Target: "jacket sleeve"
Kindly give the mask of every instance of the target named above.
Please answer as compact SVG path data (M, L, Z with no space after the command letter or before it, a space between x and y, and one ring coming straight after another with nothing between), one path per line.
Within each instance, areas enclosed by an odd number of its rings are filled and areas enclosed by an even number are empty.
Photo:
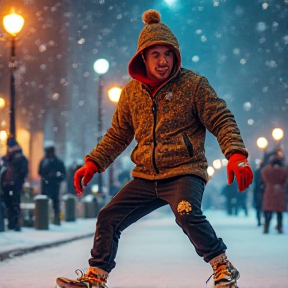
M242 138L240 134L240 131L234 116L231 112L227 107L226 102L222 99L217 97L216 93L209 83L205 77L201 77L201 78L196 89L195 98L194 97L196 110L195 112L201 122L206 128L210 132L216 137L222 152L228 160L231 153L238 153L242 154L247 157L249 156Z
M123 88L116 110L113 116L111 126L98 144L86 157L96 162L99 168L99 172L105 171L109 166L126 148L130 144L134 137L134 132L129 106L129 99L127 89Z
M58 181L61 181L65 179L66 175L66 169L63 161L57 157L58 165L57 165L58 167L56 175Z
M23 156L23 159L21 167L21 176L23 179L27 177L29 172L28 167L28 162L27 158Z

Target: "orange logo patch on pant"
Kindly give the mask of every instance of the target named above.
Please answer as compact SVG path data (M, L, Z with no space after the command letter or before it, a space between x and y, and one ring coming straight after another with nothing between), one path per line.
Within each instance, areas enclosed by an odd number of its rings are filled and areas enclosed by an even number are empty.
M187 201L182 200L178 205L177 208L178 213L182 215L184 215L189 214L190 210L191 212L192 210L191 204Z

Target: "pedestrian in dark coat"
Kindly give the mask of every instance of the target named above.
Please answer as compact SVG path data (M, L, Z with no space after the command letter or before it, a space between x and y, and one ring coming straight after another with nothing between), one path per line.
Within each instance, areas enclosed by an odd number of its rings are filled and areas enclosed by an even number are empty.
M54 225L60 225L60 198L59 200L60 185L61 181L65 178L66 174L66 170L63 161L56 156L54 146L49 147L45 148L45 154L44 158L40 161L39 168L39 174L41 177L41 190L42 194L47 195L51 199L53 203L54 215Z
M286 211L286 196L285 185L287 180L288 174L288 170L285 168L283 159L276 156L271 159L269 164L262 169L261 174L263 180L265 184L265 188L263 198L262 208L264 212L265 220L264 233L268 233L269 229L269 225L272 217L273 212L277 212L277 229L279 233L283 233L282 230L282 220L283 216L282 213Z
M254 177L253 196L253 205L256 211L256 215L258 226L262 225L261 224L262 207L263 195L265 187L265 184L262 179L261 172L264 166L263 161L255 171L254 173Z
M263 196L265 188L265 184L263 181L261 174L262 169L269 163L269 159L272 159L273 156L281 155L281 147L277 145L272 151L268 152L269 151L264 151L263 159L262 160L259 164L254 173L254 177L253 182L254 186L253 187L253 205L256 211L256 216L259 227L261 224L261 216L263 215L262 206Z
M236 181L229 185L225 185L222 191L222 195L226 198L226 210L228 215L236 215L237 197L237 195L239 192L237 188L237 183Z
M3 166L1 174L1 189L3 193L3 201L6 207L8 224L8 228L16 231L21 231L19 220L20 214L20 206L22 190L22 187L26 178L28 174L28 162L27 158L23 154L21 148L13 136L7 139L7 154L3 157L1 161Z

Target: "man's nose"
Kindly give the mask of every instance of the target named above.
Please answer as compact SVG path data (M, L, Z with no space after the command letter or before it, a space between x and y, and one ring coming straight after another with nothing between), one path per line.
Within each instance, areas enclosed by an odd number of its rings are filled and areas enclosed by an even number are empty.
M163 66L161 65L166 65L167 63L167 61L165 57L162 57L159 62L160 65Z

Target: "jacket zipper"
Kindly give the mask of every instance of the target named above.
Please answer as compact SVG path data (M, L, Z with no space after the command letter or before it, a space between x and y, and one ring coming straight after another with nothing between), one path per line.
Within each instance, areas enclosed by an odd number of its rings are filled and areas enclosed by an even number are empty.
M158 168L157 168L155 156L155 152L157 144L156 139L156 130L157 112L157 102L156 98L153 98L152 101L153 101L152 110L154 120L153 129L153 143L152 160L153 166L156 173L157 174L161 173L160 172Z

